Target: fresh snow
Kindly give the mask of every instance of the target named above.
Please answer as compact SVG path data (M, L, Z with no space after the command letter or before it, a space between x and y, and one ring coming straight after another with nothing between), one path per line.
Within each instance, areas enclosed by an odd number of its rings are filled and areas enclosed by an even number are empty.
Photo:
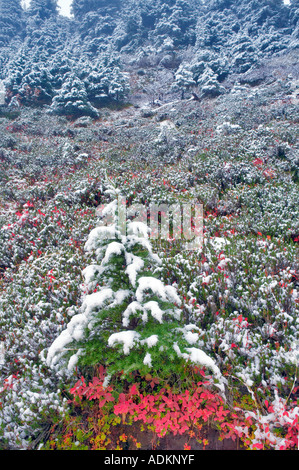
M208 356L205 352L199 349L192 347L194 348L186 348L187 353L182 353L179 348L177 344L174 344L174 348L177 353L179 357L183 357L186 361L190 361L193 363L212 370L212 371L216 376L221 377L221 373L220 370L213 359Z
M144 267L144 262L140 257L136 256L131 253L126 253L125 257L127 265L126 272L128 275L131 283L134 288L136 284L136 280L138 272Z
M151 355L150 353L147 353L143 361L144 364L150 367L152 366L152 362Z
M103 289L99 291L86 296L82 305L82 310L87 318L94 310L97 310L103 307L105 303L109 300L112 300L114 296L114 291L110 288L103 288Z
M115 256L120 255L124 252L124 248L123 244L115 241L109 244L106 250L105 255L102 261L102 263L103 265L108 264L111 258L111 257Z
M135 343L139 341L140 335L139 333L133 330L127 330L129 331L124 331L117 333L112 334L109 338L108 341L108 345L112 347L116 344L122 344L123 346L123 351L125 355L129 354L131 349L134 347Z
M147 291L150 290L155 294L159 296L162 300L167 301L173 302L179 305L182 303L177 293L176 289L172 286L164 285L162 281L156 278L148 276L150 277L142 277L138 279L138 287L136 291L136 297L137 301L142 302L144 299Z

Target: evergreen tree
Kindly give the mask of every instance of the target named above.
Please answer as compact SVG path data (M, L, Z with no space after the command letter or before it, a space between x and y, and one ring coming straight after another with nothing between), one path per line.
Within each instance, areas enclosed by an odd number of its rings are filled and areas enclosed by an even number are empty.
M107 61L104 57L90 72L85 80L88 96L91 102L93 102L101 104L101 101L112 100L120 101L124 99L130 88L128 75L120 70L120 68L117 63L113 58Z
M22 87L19 91L23 99L22 104L28 105L45 104L49 104L51 103L54 92L52 84L53 78L49 72L47 68L40 67L38 70L35 66L30 73L23 78L22 83Z
M172 374L180 375L187 361L207 366L219 377L220 373L213 361L202 351L194 346L199 338L196 325L184 325L181 317L180 300L175 287L164 284L154 273L155 268L160 264L161 260L153 251L148 236L148 228L145 223L134 220L123 223L122 215L126 200L120 197L120 192L111 186L108 190L114 199L105 207L102 214L109 217L108 225L99 226L92 230L85 246L86 250L94 254L95 262L84 270L86 294L81 308L81 312L73 317L67 327L49 348L47 359L48 365L61 367L61 361L68 359L68 366L71 370L77 363L82 366L101 364L107 367L108 374L113 375L122 372L124 376L137 370L142 376L149 372L170 378Z
M184 99L185 95L185 92L191 89L196 86L196 83L193 77L193 73L187 68L186 69L185 64L182 64L177 71L175 75L175 80L173 84L173 87L174 91L180 90L181 94L181 99Z
M73 68L74 64L74 60L67 55L65 51L62 53L59 51L54 55L48 63L49 72L50 72L53 78L53 86L58 89L61 88L63 83L65 79L71 72Z
M55 114L64 115L75 117L85 116L98 117L98 111L93 107L89 101L84 83L77 77L73 74L69 74L58 93L55 96L51 105L51 109Z
M12 39L19 35L23 32L23 11L20 0L0 0L0 46L8 43Z
M57 0L31 0L30 5L28 12L30 15L39 17L40 19L44 20L52 16L57 16L58 12Z
M112 7L116 7L120 2L120 0L73 0L72 7L72 12L74 15L75 19L79 19L80 20L83 16L89 12L94 11L96 11L102 8Z
M222 94L225 93L225 89L219 82L216 75L211 68L207 66L204 72L201 76L198 81L198 85L201 92L201 95L207 97L214 97Z

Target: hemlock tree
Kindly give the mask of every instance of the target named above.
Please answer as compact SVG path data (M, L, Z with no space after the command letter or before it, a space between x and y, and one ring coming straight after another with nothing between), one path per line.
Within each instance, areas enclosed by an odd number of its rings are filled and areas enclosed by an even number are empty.
M51 107L51 111L59 115L67 115L75 117L85 116L89 116L94 118L98 118L98 111L93 107L89 101L84 83L80 79L71 73L66 79L61 88L53 99Z
M68 367L71 371L76 365L83 366L101 364L107 367L108 377L121 372L124 377L131 372L136 371L143 375L149 372L156 373L160 376L169 377L173 374L180 374L187 361L208 367L220 378L220 371L212 359L195 346L199 339L196 325L184 325L181 315L180 300L175 287L165 284L153 274L154 270L161 262L160 258L153 253L151 244L148 238L148 226L144 223L134 220L122 225L121 216L125 204L118 190L110 186L108 190L114 199L104 209L102 215L110 217L110 225L99 226L92 230L84 248L95 255L95 262L83 270L86 291L80 313L72 317L67 327L53 343L47 352L47 365L58 369Z
M30 73L24 76L19 90L19 94L21 99L22 104L28 105L43 104L49 104L51 103L54 92L52 84L53 78L49 72L47 68L40 67L40 68L35 67Z
M184 66L186 65L182 64L178 69L176 73L175 74L175 80L173 85L173 89L176 90L180 90L181 94L181 99L183 100L185 96L185 92L196 86L196 83L193 77L193 73Z
M201 76L198 81L198 86L201 92L201 96L204 97L213 97L218 96L222 94L226 91L224 87L222 86L221 85L217 79L217 76L209 66L207 66L204 72Z
M93 103L100 105L108 100L122 101L130 91L130 86L129 75L121 70L119 63L119 57L114 55L113 53L104 53L92 67L88 71L84 80L89 100Z
M22 33L23 29L23 11L20 0L0 0L0 45L6 45L9 41Z
M37 16L43 20L44 20L52 16L57 16L58 12L57 0L31 0L30 5L28 12L29 14L33 16Z
M115 67L112 71L110 78L109 93L109 97L117 101L121 101L125 98L128 93L130 89L129 81L129 77L126 73L121 71L119 67Z
M117 6L118 3L120 3L120 0L73 0L72 5L72 12L74 15L75 19L82 19L82 17L86 14L91 11L96 11L101 8L104 8L108 6L113 6L113 7Z

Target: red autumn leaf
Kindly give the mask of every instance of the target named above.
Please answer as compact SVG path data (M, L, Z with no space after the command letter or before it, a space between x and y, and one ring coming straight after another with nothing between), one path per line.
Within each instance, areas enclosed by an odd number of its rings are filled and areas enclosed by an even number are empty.
M263 449L263 444L259 443L255 443L254 446L254 448L259 449Z
M114 401L114 397L109 393L104 396L103 401L102 399L99 403L99 407L102 408L107 402L111 402Z
M138 385L134 384L130 387L129 392L129 394L132 395L139 395L139 391L137 386Z

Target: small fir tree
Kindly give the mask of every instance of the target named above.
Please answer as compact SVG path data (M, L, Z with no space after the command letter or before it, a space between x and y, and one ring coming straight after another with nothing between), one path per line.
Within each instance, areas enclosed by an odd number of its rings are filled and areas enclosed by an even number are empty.
M62 115L73 116L71 117L89 116L94 118L98 118L98 111L91 104L88 99L88 97L84 83L77 77L71 73L66 79L63 84L61 88L55 96L51 105L51 109L55 114Z
M209 367L219 376L219 371L213 361L202 351L194 347L199 338L196 325L184 325L181 317L180 300L175 287L165 284L152 273L161 262L160 258L153 253L151 244L148 238L148 228L146 224L133 220L127 221L125 235L121 229L121 216L124 208L119 197L119 192L112 187L109 190L115 198L103 211L104 216L110 215L110 225L98 226L91 232L85 247L87 251L94 253L95 263L84 270L86 294L79 314L73 317L67 327L49 348L47 359L48 365L61 367L61 361L68 360L68 368L72 369L77 363L82 366L101 364L107 367L109 375L113 375L122 372L125 377L131 372L136 371L143 375L149 372L168 377L175 373L179 374L188 360Z
M57 16L58 12L58 9L57 0L31 0L29 9L28 11L29 15L36 16L43 20L44 20L51 17L52 16Z
M184 65L180 66L175 75L175 81L173 85L173 88L175 91L178 90L181 92L181 99L185 99L185 92L190 90L191 89L196 86L196 83L193 77L193 75L191 71L186 68L185 68Z
M120 3L120 0L73 0L72 5L72 12L74 15L75 19L81 20L83 16L92 11L97 11L101 9L107 9L107 7L116 6Z
M101 58L88 74L85 80L86 88L89 100L93 103L97 103L100 105L108 100L122 101L128 93L130 88L129 81L129 76L125 72L121 71L118 58L104 54Z
M23 11L20 0L0 0L0 46L6 45L10 40L14 38L19 36L23 31L23 25L24 27L23 18Z

